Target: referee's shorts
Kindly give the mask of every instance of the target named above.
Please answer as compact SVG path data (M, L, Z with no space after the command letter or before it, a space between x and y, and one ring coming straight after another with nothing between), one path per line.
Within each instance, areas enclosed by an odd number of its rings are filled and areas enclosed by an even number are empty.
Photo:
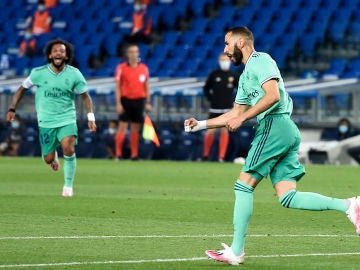
M124 111L122 114L119 114L119 121L128 122L142 123L144 119L145 102L146 98L136 99L121 98L121 103L123 107Z

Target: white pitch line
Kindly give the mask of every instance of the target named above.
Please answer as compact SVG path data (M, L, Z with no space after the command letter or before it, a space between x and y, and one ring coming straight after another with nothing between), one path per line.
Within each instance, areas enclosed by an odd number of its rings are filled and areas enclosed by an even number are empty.
M231 237L234 235L221 234L223 235L88 235L80 236L82 235L64 236L12 236L0 237L0 240L27 240L48 239L109 239L113 238L122 239L130 238L128 239L145 238L214 238ZM359 236L353 235L349 235L313 234L304 235L300 234L283 234L285 235L277 234L252 234L247 237L314 237L335 238L339 237L350 238L355 238Z
M196 261L207 260L207 257L195 257L191 258L180 258L158 259L139 260L109 261L103 261L81 262L74 262L52 263L26 264L18 264L0 265L0 268L17 268L40 267L62 266L81 265L95 265L118 264L133 264L152 263L175 262L183 262ZM321 253L299 254L285 254L263 255L250 255L245 258L276 258L297 257L317 257L324 256L322 257L329 256L347 256L360 255L360 252L347 253Z

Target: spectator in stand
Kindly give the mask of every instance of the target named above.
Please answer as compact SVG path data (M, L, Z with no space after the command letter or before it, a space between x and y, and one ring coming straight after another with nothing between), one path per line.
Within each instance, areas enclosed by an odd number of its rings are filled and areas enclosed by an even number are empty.
M9 133L5 140L5 141L0 143L0 156L5 156L3 155L10 156L17 156L19 147L22 139L23 130L20 115L16 114L14 119L15 120L11 122L11 127L9 131Z
M353 128L351 123L347 118L343 118L339 120L337 125L338 129L337 140L341 141L342 140L358 135L358 134L357 130Z
M105 132L105 136L104 138L106 146L106 149L108 154L111 159L115 159L116 158L115 151L115 137L117 129L117 121L113 120L111 120L110 122L109 120L108 128Z
M225 53L220 53L218 60L219 68L211 73L207 79L204 88L203 88L205 96L210 103L209 115L209 119L216 117L231 110L233 106L234 95L234 91L237 87L239 76L230 70L231 61L230 60ZM224 127L220 129L219 146L218 161L223 163L226 153L229 140L228 128ZM204 137L203 162L208 160L216 131L216 129L208 129Z
M118 160L123 158L122 151L123 145L125 140L128 123L130 123L130 140L131 160L138 160L140 131L144 118L144 110L149 111L152 109L150 92L148 67L143 63L139 63L139 46L132 44L127 47L126 54L127 62L119 64L116 69L115 76L115 85L116 107L119 117L119 124L115 139L116 156Z
M148 15L147 10L147 4L143 4L142 1L135 1L134 8L134 12L132 18L132 22L133 24L131 34L127 37L127 41L130 43L150 43L151 41L151 36L150 38L152 27L152 20L150 16Z
M32 24L32 26L33 34L38 35L44 34L45 33L49 33L51 29L52 17L50 16L50 12L48 8L46 7L45 2L44 0L39 0L38 2L37 9L34 14L33 17L29 17L27 20L28 25Z
M48 8L53 8L57 6L58 2L58 0L45 0L45 6Z
M134 12L132 18L132 30L130 34L125 36L123 41L118 44L117 52L118 50L118 56L123 57L128 44L134 44L143 43L147 44L151 43L152 20L147 11L147 5L141 0L136 0L134 3Z
M23 56L28 57L32 57L35 55L36 51L36 40L33 34L32 30L31 26L27 27L25 31L23 40L21 41L19 50L20 52L19 54L22 58Z
M360 134L358 132L357 130L353 128L351 123L348 119L344 118L339 120L338 125L338 140L343 140ZM360 146L354 146L347 149L347 153L359 164L360 164Z

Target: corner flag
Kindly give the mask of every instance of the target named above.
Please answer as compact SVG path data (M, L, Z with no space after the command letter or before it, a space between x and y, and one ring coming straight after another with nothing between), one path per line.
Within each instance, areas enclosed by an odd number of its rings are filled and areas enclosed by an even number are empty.
M144 120L143 130L142 135L144 139L150 140L154 142L157 147L161 146L160 145L160 143L151 120L149 116L146 113Z

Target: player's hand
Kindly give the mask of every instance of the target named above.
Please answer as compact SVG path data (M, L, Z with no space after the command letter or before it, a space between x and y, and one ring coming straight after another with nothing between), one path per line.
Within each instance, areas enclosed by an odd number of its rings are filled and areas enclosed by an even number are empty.
M97 128L96 123L93 121L88 121L88 127L90 131L90 132L95 133Z
M118 114L122 114L124 111L124 109L121 103L119 103L116 105L116 109L118 113Z
M191 118L184 121L184 131L187 132L194 132L199 131L196 128L198 124L198 122L195 118Z
M145 110L146 112L150 112L152 109L152 105L150 103L146 103L145 106Z
M6 116L6 121L8 121L9 122L14 120L15 118L15 112L9 111Z
M245 121L241 118L239 117L235 117L233 118L232 118L226 122L226 127L229 131L233 132L240 128L244 122Z

